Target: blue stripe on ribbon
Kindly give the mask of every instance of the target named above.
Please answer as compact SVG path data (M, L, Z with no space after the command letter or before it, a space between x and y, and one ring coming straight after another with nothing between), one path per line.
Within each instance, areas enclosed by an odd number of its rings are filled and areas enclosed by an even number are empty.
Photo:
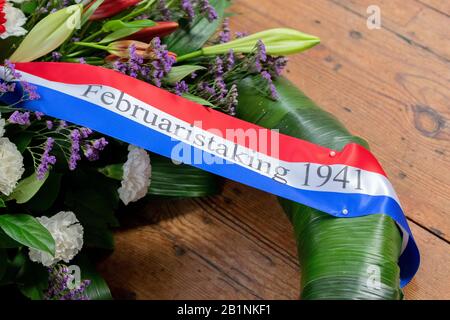
M369 195L301 190L275 181L244 167L231 163L219 164L215 163L211 164L202 163L196 164L193 160L191 165L229 179L234 180L259 189L322 211L334 216L348 218L383 213L391 217L408 232L410 237L406 248L399 260L401 281L401 287L405 286L412 278L418 268L420 260L419 252L405 217L401 208L395 200L386 196L373 196ZM42 99L31 101L27 101L24 107L34 111L40 111L47 115L93 129L104 134L170 158L174 147L181 143L185 144L183 150L190 150L190 155L201 154L202 158L206 152L184 143L174 140L170 137L89 102L71 96L42 86L38 86L38 91ZM341 211L347 208L348 214L344 216ZM213 159L214 155L207 155Z

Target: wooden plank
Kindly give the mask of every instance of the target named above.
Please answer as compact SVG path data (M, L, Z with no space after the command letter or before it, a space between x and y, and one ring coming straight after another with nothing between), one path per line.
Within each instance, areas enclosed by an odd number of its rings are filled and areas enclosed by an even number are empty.
M232 18L233 29L252 32L271 27L282 26L290 27L320 36L323 44L305 53L292 57L287 76L318 104L335 115L353 132L367 139L389 175L409 217L445 239L450 240L450 226L448 222L450 203L448 192L450 185L450 175L442 169L450 167L450 93L448 84L450 80L450 65L431 52L405 42L392 32L385 30L367 30L365 18L332 1L306 1L286 0L282 5L269 1L262 6L259 0L236 0L234 10L240 14Z
M135 297L140 299L295 299L299 293L299 274L293 237L285 236L293 233L286 217L281 213L273 197L266 195L258 205L254 196L236 197L235 192L246 192L250 190L232 186L226 195L219 197L221 202L231 205L235 202L230 196L237 198L240 206L245 206L244 199L250 199L253 204L247 210L253 211L255 225L249 225L224 211L216 211L206 204L207 200L154 201L142 212L134 222L141 226L120 231L115 234L116 249L112 256L100 265L100 269L117 297ZM157 224L144 225L154 218L155 214L163 219ZM257 227L260 219L266 221L261 228ZM265 209L274 206L276 212ZM273 240L272 235L277 235Z
M448 16L450 16L450 2L447 0L417 0L418 2L423 4L439 12Z
M111 286L116 298L156 299L297 299L299 290L299 272L297 263L295 242L290 224L273 196L233 182L228 182L222 195L201 200L155 201L132 218L127 216L128 226L116 233L116 251L100 265L100 270ZM448 244L412 223L412 227L422 253L422 266L417 276L404 292L407 299L449 299L450 259Z
M338 4L350 10L363 17L368 17L367 8L372 5L376 5L380 8L382 27L395 35L407 43L415 46L422 50L426 50L431 52L445 61L450 62L450 45L441 45L450 43L450 18L442 13L419 2L411 1L406 2L399 0L379 0L375 1L371 0L333 0Z

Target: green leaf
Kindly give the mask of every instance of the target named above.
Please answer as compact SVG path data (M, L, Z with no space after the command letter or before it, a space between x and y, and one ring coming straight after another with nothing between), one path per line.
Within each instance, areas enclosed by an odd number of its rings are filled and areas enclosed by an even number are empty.
M205 67L193 65L182 65L180 66L176 66L172 68L170 72L164 79L165 82L169 84L174 84L182 80L189 75L190 75L196 71L206 69Z
M119 20L115 20L109 21L103 26L103 31L108 32L112 32L98 43L108 43L120 39L124 38L137 32L147 27L151 27L156 25L156 23L150 20L141 20L129 22L123 22Z
M188 93L184 93L182 96L187 99L191 101L195 102L199 104L213 108L215 108L217 107L210 102L202 98L192 94Z
M48 177L48 172L42 180L38 180L36 173L33 173L32 175L20 181L15 189L9 198L11 199L15 199L18 204L23 204L27 202L34 197L43 185Z
M26 203L26 208L32 212L44 213L50 209L55 202L59 195L60 191L62 175L53 171L50 172L50 173L44 184L32 199Z
M27 258L23 256L22 252L22 259L24 259L24 263L20 271L16 281L18 289L20 290L23 295L32 300L42 300L44 297L44 292L48 287L48 275L47 268L38 263L32 262Z
M0 200L0 208L5 208L6 206L6 205L3 199L1 197Z
M90 300L111 300L112 298L110 290L106 282L97 271L93 263L91 263L85 254L80 254L74 259L73 263L79 266L81 270L81 276L82 280L89 280L91 281L90 285L86 288L86 293Z
M148 193L150 195L178 197L199 197L217 194L221 191L218 177L205 171L184 164L178 165L174 164L171 159L152 154L151 158L152 170L151 182ZM123 173L123 164L114 164L101 169L100 172L112 179L121 181Z
M31 142L34 135L34 133L30 132L23 132L12 137L11 140L17 147L20 153L23 153L29 145Z
M96 2L89 6L86 11L82 14L81 21L81 26L84 26L89 20L89 19L98 8L105 0L96 0Z
M107 43L112 42L116 40L124 38L137 32L141 30L140 28L125 28L116 31L108 35L100 41L98 42L101 43Z
M137 20L129 22L125 22L120 20L111 20L107 22L103 25L102 30L105 32L114 32L123 29L141 29L143 28L155 26L156 24L155 22L151 20L144 19L142 20Z
M199 197L217 194L220 192L220 185L217 176L191 166L182 164L178 165L174 164L171 159L154 155L152 155L152 181L150 185L148 194L162 196L185 197Z
M34 13L38 5L37 1L35 0L31 1L27 1L21 4L21 11L25 13L26 14L30 14Z
M55 241L50 233L39 221L30 215L22 214L7 214L3 215L0 215L0 228L11 238L25 246L46 252L54 256L55 246Z
M99 169L99 172L106 176L107 177L116 180L121 181L123 174L123 163L121 164L115 164L109 165L103 168Z
M64 204L72 211L77 213L77 217L84 228L84 238L86 246L90 247L108 249L113 249L113 240L110 228L118 226L118 222L115 216L119 201L117 190L119 184L90 169L85 171L80 168L75 173L65 176L65 183L69 186L65 192Z
M207 18L200 15L197 16L192 23L188 23L181 25L179 29L165 40L169 50L180 56L197 50L203 47L206 42L213 36L221 24L225 14L225 10L229 5L231 1L221 0L210 0L210 4L214 7L218 15L218 19L213 22L209 22Z
M283 208L292 221L297 242L302 275L301 290L301 299L400 299L402 295L399 285L399 268L397 264L400 253L402 241L398 228L391 218L381 214L354 218L338 218L288 200L279 198ZM275 84L280 97L278 101L274 101L259 92L258 79L248 78L239 84L239 103L237 114L239 118L272 129L278 129L282 133L336 150L341 150L348 142L355 142L367 147L367 142L350 134L334 116L318 107L291 83L285 79L278 80ZM374 267L380 269L380 289L368 286L369 272Z

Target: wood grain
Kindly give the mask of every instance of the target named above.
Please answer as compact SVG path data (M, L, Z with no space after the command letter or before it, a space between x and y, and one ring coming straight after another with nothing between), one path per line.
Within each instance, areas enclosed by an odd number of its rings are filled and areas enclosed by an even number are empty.
M100 270L110 285L116 298L153 299L298 299L300 277L296 254L296 247L291 226L275 198L260 191L232 182L227 182L223 194L205 199L187 199L172 201L154 201L143 210L126 219L127 225L115 235L116 251L100 265ZM422 262L420 270L405 292L406 299L450 299L448 284L450 277L450 257L448 244L417 225L411 225L422 254Z
M406 290L406 299L450 299L448 284L450 279L450 88L450 8L447 0L282 0L236 0L231 10L239 14L232 18L232 30L252 32L281 26L294 28L321 37L322 45L292 58L286 76L322 107L336 115L352 132L367 139L390 177L401 200L422 254L422 264L418 274ZM155 202L127 223L132 223L116 233L116 252L99 266L112 286L116 296L143 299L294 299L298 297L299 279L295 245L291 228L273 196L230 182L222 195L205 199ZM382 29L370 30L366 27L367 5L380 5L382 17Z

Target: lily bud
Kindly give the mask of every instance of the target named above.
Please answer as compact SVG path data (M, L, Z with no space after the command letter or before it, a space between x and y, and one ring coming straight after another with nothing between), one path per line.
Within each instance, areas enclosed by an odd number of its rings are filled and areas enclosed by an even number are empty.
M134 46L136 50L136 54L146 59L150 58L148 51L149 51L150 45L146 43L138 41L130 40L123 40L117 41L112 43L107 46L107 50L109 53L122 58L129 58L129 51L131 46Z
M126 39L141 41L145 42L149 42L155 37L161 38L170 34L177 30L180 25L176 22L156 22L156 25L154 26L144 28L137 32L125 38Z
M111 17L137 4L143 0L105 0L93 14L93 15L88 19L92 21L96 20L100 20Z
M74 29L78 28L81 20L82 4L73 5L50 14L38 23L28 34L17 49L10 58L11 61L16 62L29 62L37 59L51 52L57 48L68 39L74 30Z
M216 55L225 54L231 50L237 53L251 53L255 48L259 39L263 42L266 48L267 54L277 56L295 54L310 48L320 43L320 38L291 29L285 28L279 28L277 29L271 29L225 43L207 47L195 52L187 54L178 58L177 62L201 56Z

